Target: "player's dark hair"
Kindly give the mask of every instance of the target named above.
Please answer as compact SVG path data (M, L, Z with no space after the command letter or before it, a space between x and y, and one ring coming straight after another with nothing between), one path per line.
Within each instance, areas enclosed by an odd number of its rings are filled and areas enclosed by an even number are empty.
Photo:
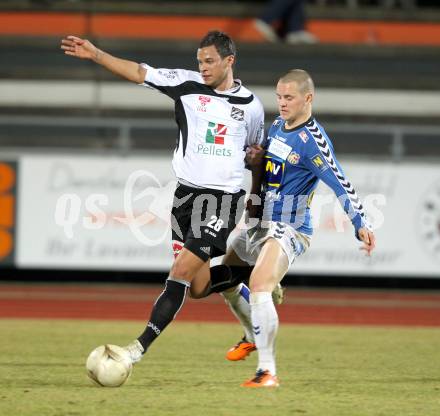
M233 41L226 33L215 30L209 32L201 39L200 43L199 48L202 48L214 45L217 51L222 59L226 57L231 55L236 56L236 49L235 45Z

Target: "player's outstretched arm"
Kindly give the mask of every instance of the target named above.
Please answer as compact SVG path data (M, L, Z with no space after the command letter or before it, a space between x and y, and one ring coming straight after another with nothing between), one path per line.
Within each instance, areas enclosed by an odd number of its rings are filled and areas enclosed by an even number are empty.
M373 233L371 231L364 227L363 227L358 230L358 234L359 238L363 243L363 245L360 249L365 251L368 256L370 256L375 247L375 237Z
M115 74L138 84L144 82L146 73L146 69L142 67L136 62L126 60L115 57L99 49L89 41L72 35L65 37L61 42L61 48L67 56L68 55L83 59L89 59L101 65Z

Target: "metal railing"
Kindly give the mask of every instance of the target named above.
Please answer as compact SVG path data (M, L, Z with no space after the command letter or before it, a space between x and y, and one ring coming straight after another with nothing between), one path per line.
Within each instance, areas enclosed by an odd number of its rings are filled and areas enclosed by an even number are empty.
M122 154L149 151L154 138L155 150L162 144L164 150L173 146L176 135L176 126L173 120L169 118L152 118L148 119L122 118L36 116L4 116L0 117L0 152L15 151L13 152L64 151L91 151L90 143L94 140L94 135L101 140L113 139L107 149L115 153ZM369 147L368 156L390 158L396 162L406 158L415 156L425 158L440 158L440 126L433 125L393 124L381 124L346 122L326 122L324 126L329 135L339 146L338 154L348 153L359 156L365 156L365 148ZM55 130L51 135L59 136L59 140L63 140L63 145L58 146L52 142L48 146L44 132L45 128ZM69 138L76 136L75 129L82 129L77 135L84 135L84 129L90 129L89 135L82 142L80 137L69 145ZM37 129L39 133L15 145L11 141L16 136L24 137ZM373 143L369 146L365 140L381 144L375 152ZM134 144L134 131L143 138ZM419 148L416 155L409 149ZM102 130L106 130L104 137L99 137ZM150 132L161 135L160 140ZM361 146L360 136L366 138ZM9 139L5 145L5 138ZM357 145L360 150L356 152Z

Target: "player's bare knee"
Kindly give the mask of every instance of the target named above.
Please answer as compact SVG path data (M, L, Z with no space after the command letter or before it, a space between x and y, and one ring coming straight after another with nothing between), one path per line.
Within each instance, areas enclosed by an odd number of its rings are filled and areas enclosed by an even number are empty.
M189 282L193 279L195 272L189 263L181 260L177 257L173 264L170 271L170 275L174 278L181 279Z
M262 292L272 292L276 285L275 281L271 279L272 280L252 280L252 277L249 283L249 288L251 292L251 293Z
M261 284L253 284L255 285L250 284L249 288L251 293L261 292L265 292L269 290L267 290L267 285Z

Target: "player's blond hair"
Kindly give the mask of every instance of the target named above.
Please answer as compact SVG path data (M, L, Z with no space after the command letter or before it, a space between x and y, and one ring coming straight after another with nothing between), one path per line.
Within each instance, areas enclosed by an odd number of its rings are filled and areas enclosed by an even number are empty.
M314 94L314 84L312 79L310 75L307 71L300 69L293 69L289 70L284 76L280 77L279 82L284 83L296 82L299 90L303 94L310 93Z

